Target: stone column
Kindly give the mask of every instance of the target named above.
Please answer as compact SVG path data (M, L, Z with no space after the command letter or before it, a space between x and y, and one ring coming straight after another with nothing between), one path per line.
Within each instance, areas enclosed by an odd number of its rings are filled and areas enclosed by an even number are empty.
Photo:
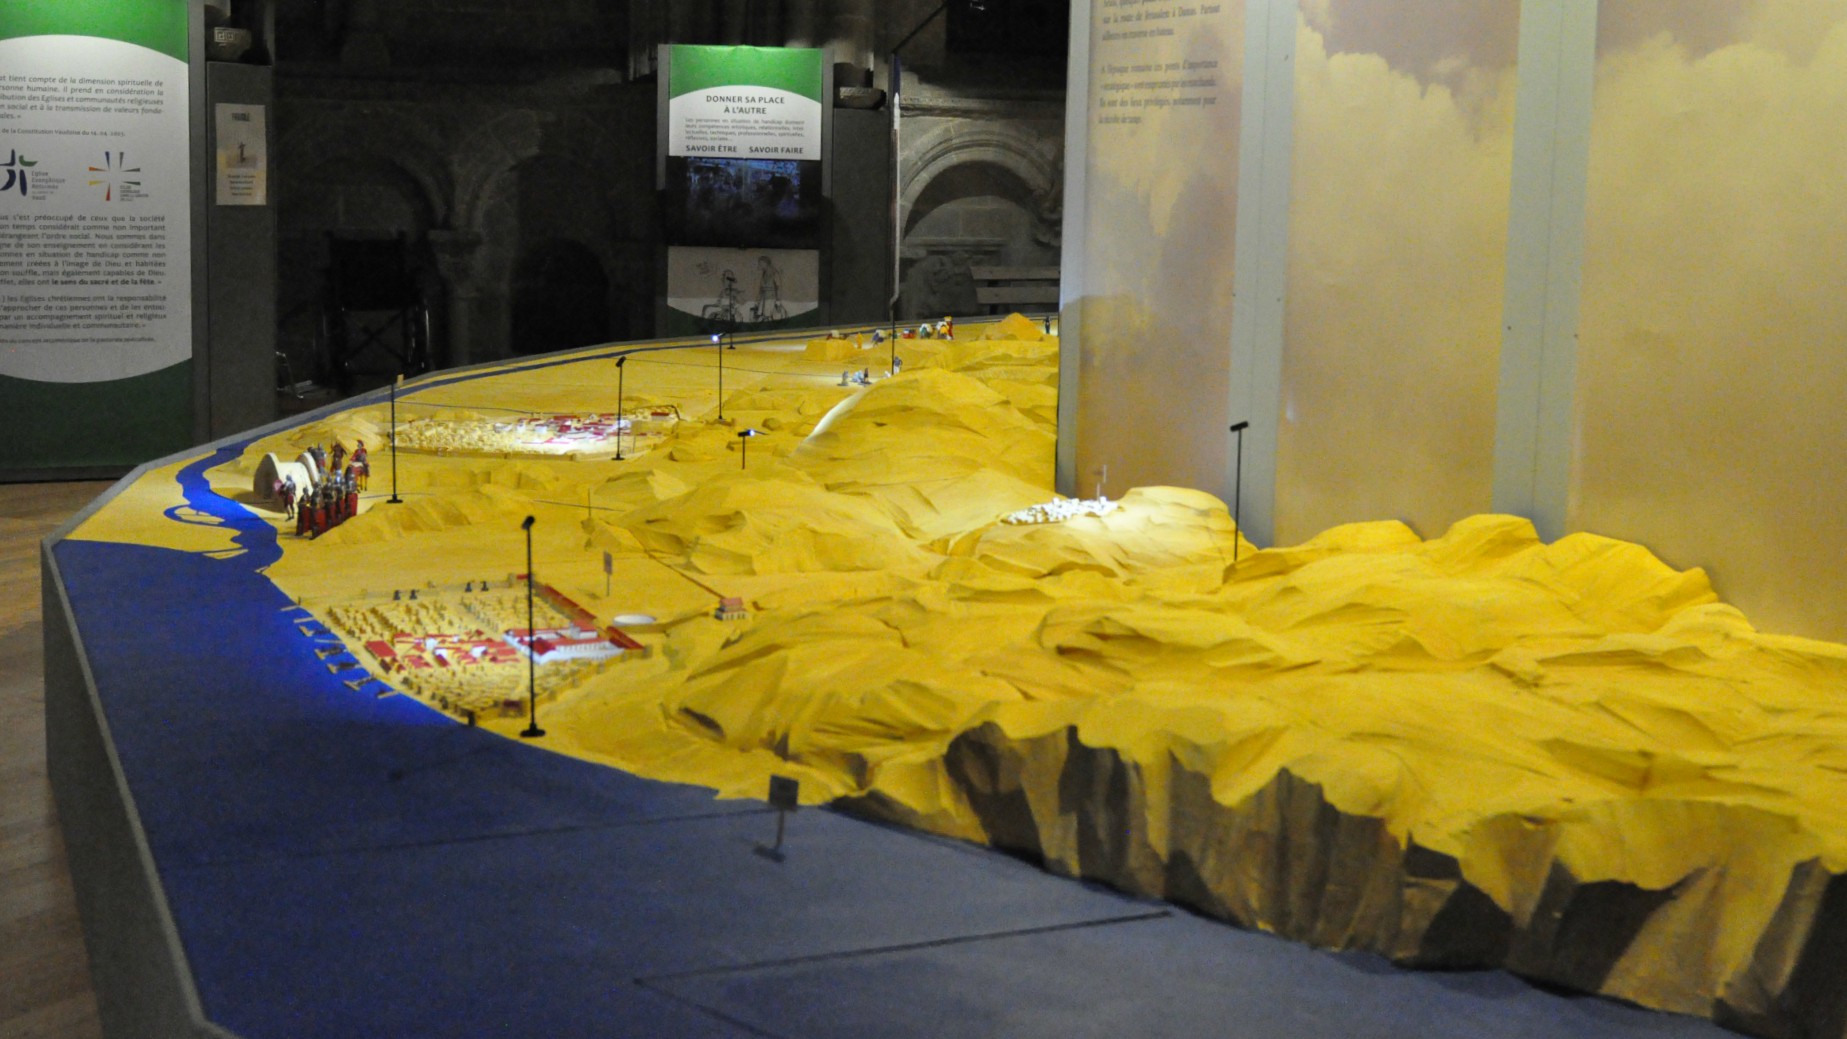
M849 64L859 69L873 68L874 30L874 0L826 0L828 16L828 48L832 62Z
M380 27L380 18L376 0L351 0L341 46L340 59L343 64L364 68L385 68L391 64L385 37Z
M747 36L749 28L746 18L746 0L721 0L719 13L718 36L713 42L725 44L751 43Z
M787 46L801 48L820 46L826 42L820 37L819 16L818 9L820 0L786 0L784 7L783 30Z
M441 229L433 229L427 233L427 238L448 295L447 332L448 336L447 365L456 367L491 359L492 352L479 343L477 316L485 290L483 264L485 252L483 237L476 232Z

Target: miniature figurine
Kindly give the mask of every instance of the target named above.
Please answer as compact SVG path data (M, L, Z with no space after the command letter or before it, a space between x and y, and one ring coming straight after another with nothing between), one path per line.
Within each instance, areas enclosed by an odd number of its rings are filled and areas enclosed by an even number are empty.
M283 507L285 518L292 518L296 515L295 502L297 489L292 476L283 479L279 496Z
M347 450L343 442L336 438L330 450L331 471L338 472L342 469L347 455Z
M953 339L953 318L946 316L937 323L935 330L937 339L949 340Z
M884 334L882 329L874 329L872 335L871 343L875 346L884 343L885 339Z

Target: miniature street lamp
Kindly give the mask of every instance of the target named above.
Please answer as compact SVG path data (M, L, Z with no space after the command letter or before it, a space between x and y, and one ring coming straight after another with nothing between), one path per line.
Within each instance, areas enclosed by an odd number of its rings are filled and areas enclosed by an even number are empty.
M627 354L617 358L616 366L618 370L618 407L616 419L616 443L617 449L615 460L625 460L622 451L622 424L624 420L623 406L624 373Z
M1229 431L1237 435L1234 483L1234 547L1233 566L1237 563L1240 540L1242 540L1242 532L1240 516L1241 500L1241 478L1242 434L1249 425L1249 421L1245 420L1230 426Z
M393 504L403 503L398 493L397 444L397 429L395 403L397 385L402 380L400 376L390 384L390 440L392 475L392 493L387 502Z
M714 346L718 348L718 421L723 423L723 367L724 359L720 333L712 333L711 340Z
M747 448L750 438L760 435L760 431L753 428L748 428L741 431L736 435L740 438L740 469L744 470L747 466Z
M527 646L529 666L529 726L519 734L523 738L543 737L546 733L536 723L536 644L537 640L534 605L534 589L532 529L536 517L528 515L521 524L526 536L527 559L528 623L528 639Z

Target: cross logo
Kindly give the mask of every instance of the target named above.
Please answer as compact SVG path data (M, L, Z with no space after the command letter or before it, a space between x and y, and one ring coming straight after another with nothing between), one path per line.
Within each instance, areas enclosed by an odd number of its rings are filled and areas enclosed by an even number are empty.
M90 173L102 175L88 181L89 186L96 186L100 185L105 187L105 201L113 201L115 193L118 188L128 189L140 187L140 179L128 180L122 178L128 174L137 174L141 172L141 167L127 168L125 164L125 152L106 152L104 165L100 167L92 165L87 168Z
M16 187L21 197L28 193L28 169L37 165L36 161L28 160L18 154L16 149L9 149L9 159L0 165L0 169L5 171L4 183L0 183L0 191L12 190Z

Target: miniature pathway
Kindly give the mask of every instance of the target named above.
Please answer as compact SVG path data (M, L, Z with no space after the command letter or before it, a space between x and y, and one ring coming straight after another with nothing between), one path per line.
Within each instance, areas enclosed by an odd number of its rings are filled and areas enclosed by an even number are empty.
M235 527L242 553L224 558L119 543L63 540L54 549L116 743L208 1017L245 1039L375 1036L510 1037L1076 1037L1717 1037L1730 1034L1704 1022L1539 991L1503 973L1440 974L1400 971L1371 956L1327 954L1054 876L1001 854L809 809L791 817L782 863L753 853L774 834L774 816L757 803L718 802L702 789L651 782L457 724L409 699L353 691L338 672L344 650L259 572L277 555L273 527L207 488L203 473L243 447L235 443L186 467L179 476L192 513Z

